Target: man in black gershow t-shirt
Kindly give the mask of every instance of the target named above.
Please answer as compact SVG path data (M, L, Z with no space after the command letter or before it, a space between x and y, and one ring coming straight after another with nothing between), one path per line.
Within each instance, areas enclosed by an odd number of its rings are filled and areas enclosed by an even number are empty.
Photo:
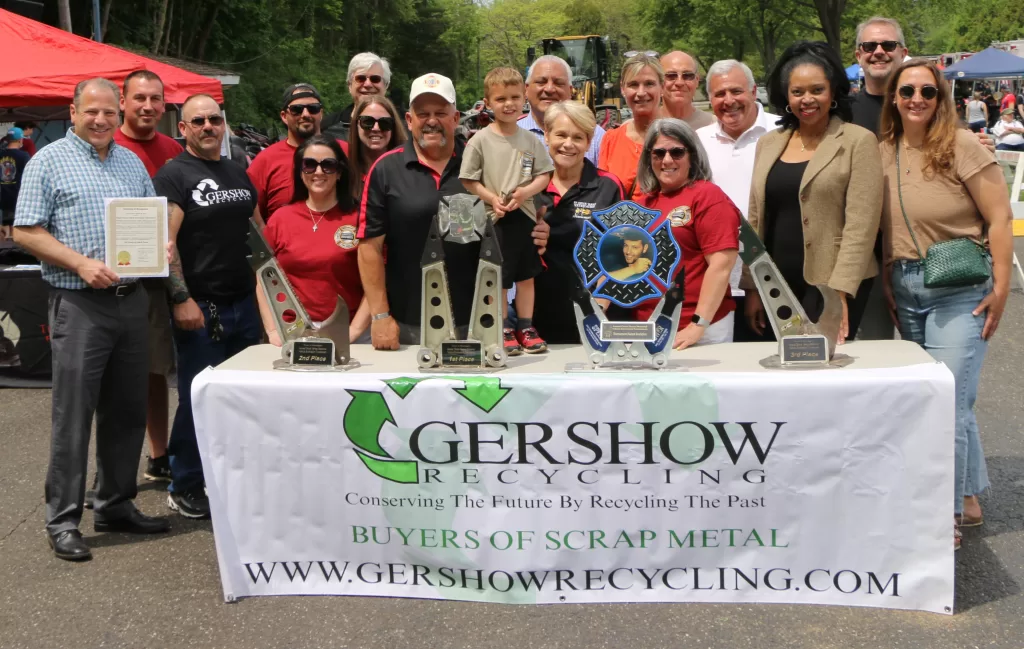
M191 519L210 516L193 420L190 389L193 378L207 366L216 365L261 340L262 327L255 296L255 278L247 260L249 217L259 218L256 191L242 167L219 157L226 126L216 101L207 95L194 95L183 103L179 128L186 140L186 151L167 163L154 178L155 191L168 199L170 239L177 242L168 282L174 308L174 335L177 351L179 401L168 447L172 477L168 499L168 507Z

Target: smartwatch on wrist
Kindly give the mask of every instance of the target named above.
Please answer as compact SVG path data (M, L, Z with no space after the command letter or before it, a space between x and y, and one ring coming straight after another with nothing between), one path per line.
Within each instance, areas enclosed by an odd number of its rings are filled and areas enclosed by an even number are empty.
M391 316L390 312L385 312L373 315L371 319L373 321L378 321L389 318Z
M711 323L710 321L696 314L691 317L691 322L696 325L703 328L707 328Z
M189 293L185 291L179 291L171 294L171 300L174 305L179 305L184 303L188 301L190 297Z

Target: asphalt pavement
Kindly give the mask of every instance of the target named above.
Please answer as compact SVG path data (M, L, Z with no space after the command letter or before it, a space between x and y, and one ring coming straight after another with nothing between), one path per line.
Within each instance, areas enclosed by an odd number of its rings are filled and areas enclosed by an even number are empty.
M81 649L114 647L176 649L423 648L437 649L498 647L575 649L684 647L775 648L1023 648L1024 638L1024 410L1021 406L1024 359L1024 295L1012 293L1000 329L988 352L976 407L993 487L983 499L985 526L964 531L964 547L956 556L956 610L953 616L864 608L775 605L595 605L513 606L421 600L343 597L265 597L224 604L210 523L174 517L172 534L147 538L92 532L92 514L87 512L81 528L96 558L77 565L52 558L44 536L42 496L50 433L50 394L48 390L0 390L0 647L24 649L70 647ZM139 508L150 514L168 514L163 489L140 480ZM1024 240L1017 239L1017 254L1024 259Z

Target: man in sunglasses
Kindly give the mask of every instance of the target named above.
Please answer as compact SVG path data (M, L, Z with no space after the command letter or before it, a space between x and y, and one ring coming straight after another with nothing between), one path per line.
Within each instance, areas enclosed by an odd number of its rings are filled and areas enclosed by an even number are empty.
M664 74L662 117L673 117L684 121L694 130L716 123L713 115L697 108L692 103L700 81L697 64L693 57L683 51L673 51L662 56L660 61Z
M280 116L288 131L286 139L275 143L259 153L247 169L250 178L258 193L258 204L261 215L269 222L276 210L290 203L294 192L293 159L295 151L302 142L321 132L321 124L323 117L323 104L316 88L307 82L290 85L284 92ZM348 150L347 142L339 139L339 143L347 156Z
M877 134L879 127L885 90L891 75L907 56L908 52L901 27L897 21L886 17L875 16L860 24L857 29L856 49L855 55L864 75L864 89L854 97L852 106L854 123Z
M348 90L353 102L338 112L325 116L322 125L323 132L340 140L347 141L355 104L360 98L371 95L385 95L390 83L391 73L388 61L371 52L362 52L353 56L349 63L347 77Z
M186 151L165 165L153 179L158 194L168 197L169 239L175 243L168 280L173 304L174 334L177 349L178 403L168 449L172 477L167 505L187 518L208 518L209 504L205 491L192 414L191 381L204 368L218 364L262 339L262 327L254 292L254 276L249 265L247 239L250 217L260 222L256 190L243 168L219 154L227 127L217 102L209 95L193 95L182 105L179 129L186 141Z

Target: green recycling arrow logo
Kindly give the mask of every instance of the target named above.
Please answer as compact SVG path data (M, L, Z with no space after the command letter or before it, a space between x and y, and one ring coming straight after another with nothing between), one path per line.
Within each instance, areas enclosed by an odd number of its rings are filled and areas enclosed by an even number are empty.
M363 463L373 474L390 481L405 484L415 484L419 482L418 462L414 461L398 460L389 454L380 444L379 438L385 424L397 425L383 393L358 390L346 390L353 397L343 416L343 424L346 435L356 447L355 451ZM462 387L452 387L455 392L485 413L490 413L507 395L512 389L501 386L500 378L484 377L399 377L383 380L400 399L405 399L420 382L431 379L457 381L462 383Z

